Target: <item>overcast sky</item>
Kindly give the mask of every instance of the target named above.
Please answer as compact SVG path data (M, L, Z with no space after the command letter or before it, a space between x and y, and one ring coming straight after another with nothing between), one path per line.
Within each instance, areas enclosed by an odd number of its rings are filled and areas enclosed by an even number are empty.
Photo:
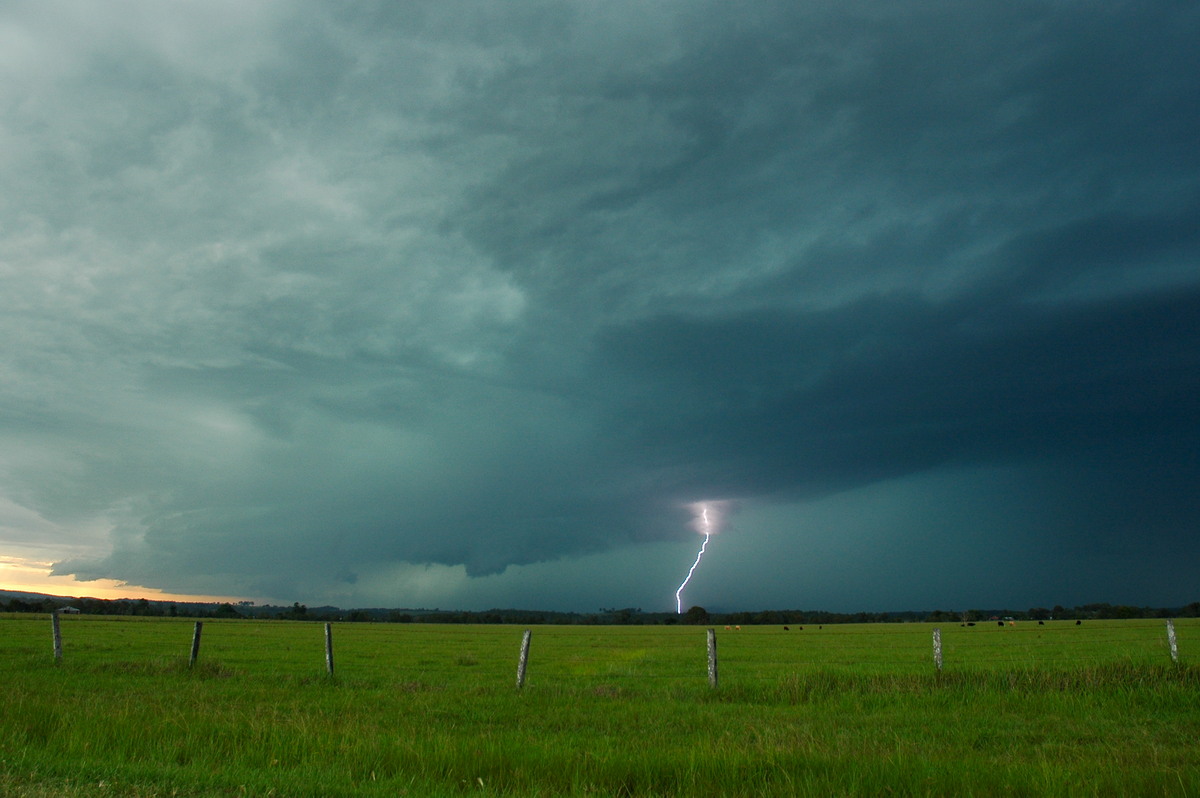
M45 563L83 595L107 579L172 592L348 606L675 610L675 592L702 542L687 502L732 502L683 596L683 608L962 609L1104 602L1177 606L1200 598L1200 11L1195 2L620 2L36 2L0 5L0 556L12 569Z

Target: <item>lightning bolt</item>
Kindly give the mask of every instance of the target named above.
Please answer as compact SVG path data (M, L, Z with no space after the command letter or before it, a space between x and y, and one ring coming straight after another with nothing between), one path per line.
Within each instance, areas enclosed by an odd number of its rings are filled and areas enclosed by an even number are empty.
M682 601L681 596L682 592L692 577L704 554L711 535L711 526L708 514L708 508L705 504L702 508L701 522L704 534L704 540L700 548L695 560L683 581L677 590L675 595L677 603L677 614L682 614Z

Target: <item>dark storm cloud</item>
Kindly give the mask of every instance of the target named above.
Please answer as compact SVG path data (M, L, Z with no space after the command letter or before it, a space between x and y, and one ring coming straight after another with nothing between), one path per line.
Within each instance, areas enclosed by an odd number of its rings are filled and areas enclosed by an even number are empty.
M870 579L894 587L895 603L923 600L920 547L941 546L965 569L971 544L932 543L922 525L978 543L1006 534L1077 568L1054 601L1105 599L1112 583L1093 549L1139 558L1130 592L1150 596L1152 564L1193 551L1197 379L1200 344L1200 169L1195 110L1200 104L1200 13L1187 3L1144 5L759 3L746 7L687 2L221 6L181 4L170 15L153 4L128 3L122 16L20 3L5 10L0 172L12 190L0 202L5 384L0 389L0 496L69 534L74 524L111 529L111 549L59 563L59 571L177 589L357 603L652 604L663 577L638 552L691 537L684 501L731 497L743 508L717 546L759 541L738 555L750 564L823 545L833 570L872 545L911 565ZM745 567L736 601L777 605L851 601L831 585L812 595Z
M904 297L876 298L823 314L757 313L721 319L658 318L612 333L603 349L624 398L611 409L644 442L656 442L663 458L693 461L709 468L694 475L691 490L720 494L835 488L908 473L946 462L975 464L1123 446L1187 450L1194 443L1200 313L1200 292L1190 290L1083 307L1046 309L972 302L938 306Z

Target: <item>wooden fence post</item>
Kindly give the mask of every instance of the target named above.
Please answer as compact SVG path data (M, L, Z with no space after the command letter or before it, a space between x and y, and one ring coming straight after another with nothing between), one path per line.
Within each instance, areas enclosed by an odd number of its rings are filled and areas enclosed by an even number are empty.
M203 621L195 621L194 630L189 660L189 668L193 668L198 657L200 646Z
M327 672L330 677L334 677L334 667L331 623L326 622L324 630L325 632L325 655Z
M56 610L51 612L52 625L53 647L54 660L56 664L62 660L62 645L59 614Z
M708 628L707 633L708 677L710 687L714 689L718 688L718 670L717 651L716 634L714 628Z
M1175 629L1172 619L1167 619L1166 622L1167 635L1171 657L1174 663L1178 663L1179 659Z
M943 665L942 645L940 628L934 628L932 633L933 645L933 657L936 668L939 673L941 672Z
M519 657L517 673L517 688L522 689L525 681L529 649L531 637L531 630L525 630L523 636Z

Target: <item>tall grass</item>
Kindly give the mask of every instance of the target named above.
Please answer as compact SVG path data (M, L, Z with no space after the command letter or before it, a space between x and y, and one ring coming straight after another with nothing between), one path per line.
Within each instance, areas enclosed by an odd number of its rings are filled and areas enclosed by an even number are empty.
M708 689L702 629L652 627L535 627L527 686L514 688L520 628L335 624L336 677L326 677L321 624L276 622L206 622L198 666L187 668L191 622L63 618L64 662L52 665L48 620L0 619L0 796L129 796L586 795L1197 795L1200 783L1194 740L1200 737L1200 669L1192 665L1200 624L1178 622L1184 665L1172 665L1158 641L1161 625L1141 622L983 630L945 627L946 669L937 674L929 652L929 625L865 625L789 631L764 627L719 634L722 686Z

